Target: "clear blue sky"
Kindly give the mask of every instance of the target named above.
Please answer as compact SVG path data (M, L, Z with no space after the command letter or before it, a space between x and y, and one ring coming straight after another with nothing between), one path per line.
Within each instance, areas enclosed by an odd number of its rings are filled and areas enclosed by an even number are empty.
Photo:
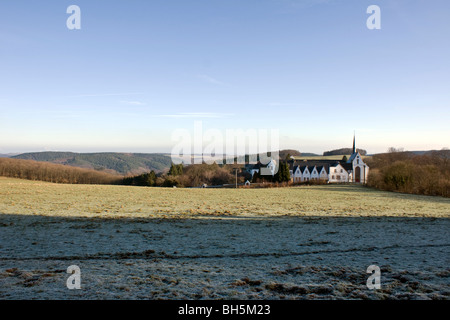
M372 152L382 152L391 146L412 150L439 149L450 145L450 0L201 0L43 1L1 0L0 5L0 153L52 150L85 152L90 151L108 151L171 152L171 133L178 128L193 130L194 120L201 120L205 129L259 128L280 129L281 147L319 153L333 148L351 147L354 129L357 135L357 146ZM81 30L68 30L66 9L71 3L81 7ZM381 9L381 30L368 30L366 7L376 3Z

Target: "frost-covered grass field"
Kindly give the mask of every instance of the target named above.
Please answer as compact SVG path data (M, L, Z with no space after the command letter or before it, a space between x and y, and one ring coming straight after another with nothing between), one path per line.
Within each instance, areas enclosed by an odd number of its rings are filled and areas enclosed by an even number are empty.
M355 185L340 185L263 189L171 189L116 186L64 185L0 178L0 299L7 299L450 299L450 254L449 249L450 199L382 192ZM370 290L366 287L367 267L374 264L381 268L381 290ZM66 268L77 264L81 270L82 290L68 290Z

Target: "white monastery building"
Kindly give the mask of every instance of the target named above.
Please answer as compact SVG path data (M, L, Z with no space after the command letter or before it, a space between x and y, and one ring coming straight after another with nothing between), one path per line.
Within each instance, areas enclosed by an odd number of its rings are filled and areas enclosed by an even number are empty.
M345 183L349 182L366 184L369 171L368 165L364 162L360 153L356 149L354 136L353 143L352 155L346 160L318 160L314 159L308 160L296 160L296 157L291 157L289 163L291 182L298 183L313 180L322 180L331 183ZM263 165L258 164L253 166L246 166L248 171L253 175L256 171L257 173ZM275 165L275 161L271 160L268 165L264 166L270 169L273 176Z
M368 165L364 162L360 153L356 149L354 136L352 153L350 157L347 161L341 160L295 160L295 157L291 157L290 170L291 180L295 183L313 180L323 180L332 183L352 182L357 183L366 183L368 177L369 169Z

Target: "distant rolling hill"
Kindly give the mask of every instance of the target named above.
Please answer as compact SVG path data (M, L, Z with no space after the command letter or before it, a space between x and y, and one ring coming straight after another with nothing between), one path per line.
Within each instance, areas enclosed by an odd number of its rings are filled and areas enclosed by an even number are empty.
M0 158L9 158L13 156L18 155L18 153L14 153L2 154L0 152Z
M48 162L70 166L83 168L92 169L125 175L139 174L153 170L157 173L169 168L171 164L171 159L169 155L162 154L132 153L84 153L62 152L37 152L35 153L27 153L21 154L11 157L17 159L32 160L44 162Z
M438 150L420 151L408 151L406 152L410 152L416 155L437 155L444 158L450 158L450 150L446 149L441 149L443 150Z

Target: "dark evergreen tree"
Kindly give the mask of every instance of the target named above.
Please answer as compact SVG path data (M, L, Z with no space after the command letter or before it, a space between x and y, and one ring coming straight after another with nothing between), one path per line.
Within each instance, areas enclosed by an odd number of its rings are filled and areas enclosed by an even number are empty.
M145 173L137 176L124 178L122 182L124 185L143 186L155 186L156 184L156 175L154 171L153 170L149 173Z
M285 169L284 167L285 173L285 181L288 182L291 180L289 168L289 166L287 162L285 164Z
M183 164L180 164L176 165L172 163L168 173L168 175L173 176L178 176L183 174Z
M289 166L287 162L283 162L282 160L279 165L278 171L274 176L273 182L286 182L290 181L290 177Z

